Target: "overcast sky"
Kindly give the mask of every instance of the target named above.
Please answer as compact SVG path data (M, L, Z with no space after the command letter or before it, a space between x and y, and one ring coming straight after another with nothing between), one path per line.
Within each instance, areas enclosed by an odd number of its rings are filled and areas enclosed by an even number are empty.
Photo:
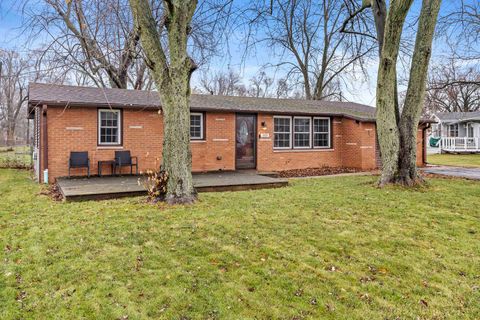
M232 69L240 73L244 80L245 84L248 84L248 80L256 74L260 68L272 60L272 52L268 48L260 47L254 52L252 52L245 57L242 45L243 38L242 32L238 30L229 35L229 46L222 51L217 57L213 58L208 67L213 72L220 70ZM30 49L40 45L44 42L48 42L48 38L37 37L33 42L28 40L26 35L22 33L22 16L18 5L20 0L0 0L0 48L14 48L19 51L26 52ZM350 88L346 94L346 98L351 101L367 104L373 106L375 99L375 93L377 61L372 60L367 65L368 80L362 77L357 80L351 81ZM432 63L435 63L435 59L445 54L447 46L443 38L437 38L434 44L434 55ZM447 13L451 8L457 4L456 0L444 0L441 15ZM271 68L266 70L273 77L277 79L283 75L281 71ZM420 0L415 0L412 12L418 15ZM195 72L192 82L193 86L198 85L198 80L201 72ZM245 4L247 0L238 0L233 3L240 6ZM468 0L471 1L480 1L478 0Z

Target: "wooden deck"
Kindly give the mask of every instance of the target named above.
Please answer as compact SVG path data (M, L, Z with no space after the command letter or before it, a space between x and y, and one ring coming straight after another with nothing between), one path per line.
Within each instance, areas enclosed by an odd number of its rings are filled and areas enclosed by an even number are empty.
M72 178L61 178L57 179L57 183L62 194L65 200L71 201L88 200L97 200L131 196L145 195L146 192L142 184L138 182L144 177L134 176L118 176L110 177ZM217 172L197 174L193 174L194 186L198 192L237 191L244 190L270 188L282 187L288 185L288 180L261 175L251 171L237 171L233 172Z

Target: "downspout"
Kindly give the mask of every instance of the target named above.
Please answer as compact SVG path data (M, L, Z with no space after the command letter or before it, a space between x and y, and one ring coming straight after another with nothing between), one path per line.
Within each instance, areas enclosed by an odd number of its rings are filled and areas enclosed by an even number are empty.
M48 130L47 121L47 105L43 105L42 108L42 156L42 166L43 170L48 170L48 134L47 128ZM43 181L44 183L48 183L48 181Z
M427 156L427 151L426 153L427 148L426 135L426 130L430 128L431 126L430 122L429 124L428 122L425 127L422 130L422 139L423 143L422 148L422 162L424 166L427 164L427 160L426 162Z

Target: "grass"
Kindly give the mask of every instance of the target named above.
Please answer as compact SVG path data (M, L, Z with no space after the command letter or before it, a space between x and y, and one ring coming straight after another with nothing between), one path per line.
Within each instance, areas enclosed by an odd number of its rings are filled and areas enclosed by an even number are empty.
M427 160L429 164L442 165L452 166L469 167L480 167L480 154L433 154L427 156Z
M32 161L30 153L30 147L26 146L18 146L16 147L0 147L0 168L30 168L32 165Z
M1 232L0 293L0 319L149 319L480 319L480 232L479 228L480 186L477 181L432 179L428 188L412 190L397 188L378 189L374 187L375 177L350 177L296 180L287 188L229 193L202 193L197 204L186 207L157 207L145 204L143 198L74 203L59 203L39 194L40 188L31 181L27 172L3 169L0 173L0 228Z

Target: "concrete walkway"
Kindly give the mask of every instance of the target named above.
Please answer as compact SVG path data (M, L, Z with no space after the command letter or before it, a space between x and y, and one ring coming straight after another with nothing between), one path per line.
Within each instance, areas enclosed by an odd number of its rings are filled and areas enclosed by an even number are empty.
M434 167L427 167L422 169L425 173L436 174L448 176L464 178L474 180L480 180L480 168L467 168L463 167L445 166L436 166Z

